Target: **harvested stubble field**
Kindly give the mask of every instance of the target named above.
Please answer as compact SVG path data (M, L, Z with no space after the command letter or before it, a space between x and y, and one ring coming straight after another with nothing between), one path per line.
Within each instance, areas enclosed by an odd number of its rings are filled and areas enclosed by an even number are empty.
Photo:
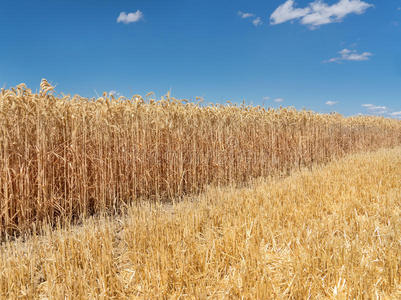
M157 101L136 96L131 99L102 97L97 99L89 99L76 96L57 97L52 94L54 89L46 80L42 80L40 93L34 94L22 84L13 89L0 91L0 232L2 236L24 232L40 227L42 223L54 223L58 220L72 220L97 213L118 211L123 207L139 199L171 199L201 192L208 185L243 184L254 178L269 176L273 174L288 174L291 170L324 162L353 152L401 145L401 121L375 117L343 117L337 114L326 115L286 108L276 110L250 106L216 105L203 106L167 97Z
M0 249L0 295L5 298L89 299L98 298L133 299L237 299L401 299L401 148L394 149L362 154L354 154L327 164L297 171L285 178L274 177L257 181L245 188L210 188L196 198L188 198L170 206L142 202L131 207L125 216L86 219L82 226L70 227L54 230L44 228L42 236L34 236L27 241L6 242Z

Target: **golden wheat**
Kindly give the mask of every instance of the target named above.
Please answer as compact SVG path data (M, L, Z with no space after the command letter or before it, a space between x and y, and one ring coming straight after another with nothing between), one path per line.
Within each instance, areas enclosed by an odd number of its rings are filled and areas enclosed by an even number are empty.
M146 101L137 94L131 99L108 97L106 93L98 99L54 95L54 88L44 79L39 94L34 94L22 84L10 90L1 90L0 97L0 229L1 234L26 231L45 222L55 223L59 219L71 220L98 212L108 212L116 210L139 198L154 199L172 198L201 192L207 184L221 185L247 183L251 178L264 177L277 173L287 173L293 169L329 160L352 152L401 145L401 121L375 117L357 117L345 118L338 114L328 115L286 108L276 110L250 106L218 105L203 106L178 100L168 96L156 101L149 94Z
M312 170L302 170L284 179L274 178L257 181L248 188L211 188L196 199L189 198L176 204L168 205L151 204L145 201L130 208L126 216L85 220L81 227L68 226L57 230L47 229L42 236L34 236L26 241L9 242L0 247L0 298L92 299L96 298L131 299L366 299L401 299L401 148L366 154L355 154Z

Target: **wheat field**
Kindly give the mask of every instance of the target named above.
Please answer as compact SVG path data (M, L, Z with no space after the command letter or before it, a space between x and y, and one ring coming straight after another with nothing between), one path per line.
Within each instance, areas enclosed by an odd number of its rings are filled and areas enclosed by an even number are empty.
M169 200L200 193L208 186L243 185L255 178L266 177L275 174L288 174L293 170L319 163L324 163L351 153L401 145L401 121L377 117L344 117L338 114L319 114L308 111L298 111L292 108L269 109L242 105L206 105L178 100L168 95L156 101L150 93L145 99L137 95L129 99L121 97L117 99L106 94L97 99L56 95L54 88L46 80L42 80L39 93L34 93L23 84L0 92L0 238L37 230L45 223L54 224L67 220L78 222L80 218L102 213L120 213L128 204L145 199L152 201Z
M144 201L131 206L124 216L85 219L81 226L66 226L56 229L42 227L42 235L5 243L0 248L0 298L85 299L301 299L401 299L401 147L366 153L353 154L326 164L296 171L287 177L273 177L256 180L247 187L211 187L198 196L189 197L171 205Z

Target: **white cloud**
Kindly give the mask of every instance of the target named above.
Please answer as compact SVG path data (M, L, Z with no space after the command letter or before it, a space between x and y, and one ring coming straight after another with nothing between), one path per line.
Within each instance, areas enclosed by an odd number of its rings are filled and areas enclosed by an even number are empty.
M272 98L268 96L264 96L263 99L265 101L267 101L271 99Z
M309 14L302 18L301 23L304 24L314 26L318 26L335 22L340 22L346 16L351 13L360 14L364 13L372 5L360 0L341 0L337 3L330 6L325 3L321 1L317 0L310 5L312 9L312 13Z
M252 13L241 12L243 11L238 11L238 15L243 19L252 19L252 23L255 27L260 26L263 24L261 17L254 16L256 15Z
M260 17L255 18L253 21L252 20L253 25L257 27L258 26L262 25L263 23Z
M388 113L388 108L385 106L376 105L372 104L362 104L361 106L368 110L370 113L377 114L384 114Z
M242 18L244 19L249 18L254 16L255 15L251 13L247 13L240 11L238 11L238 15Z
M300 23L304 25L308 25L313 28L318 26L335 22L340 22L349 14L363 14L368 8L373 6L373 5L360 0L340 0L336 3L332 5L328 5L322 0L316 0L312 2L305 8L294 8L294 0L288 0L278 7L270 16L270 24L275 25L280 24L292 20L300 19Z
M372 104L362 104L362 108L363 107L368 110L370 114L379 115L386 115L394 118L401 119L401 111L393 111L387 107L385 106L376 105Z
M119 22L126 24L137 22L143 19L143 13L139 10L138 10L135 12L128 13L122 12L121 12L117 19L117 23L121 23Z
M329 106L333 106L339 103L337 102L339 101L327 101L325 104Z
M120 95L120 93L114 90L111 90L109 93L110 96L119 97Z
M294 8L294 1L292 0L288 0L283 4L278 7L277 8L271 15L270 18L270 23L273 25L280 24L291 20L296 19L303 17L309 13L310 13L311 9L308 7L301 9L303 8Z
M273 100L275 101L273 102L280 103L284 101L284 99L282 98L277 98Z
M362 104L362 107L365 107L366 109L374 111L375 110L387 110L387 107L385 106L378 106L371 104Z
M373 54L369 52L357 53L357 51L355 50L344 49L338 52L340 55L341 56L332 58L324 62L328 62L349 61L365 61L370 59L370 58Z

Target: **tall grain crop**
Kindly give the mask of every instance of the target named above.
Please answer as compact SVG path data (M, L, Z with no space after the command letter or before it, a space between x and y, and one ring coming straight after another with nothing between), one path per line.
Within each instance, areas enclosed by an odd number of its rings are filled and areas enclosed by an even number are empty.
M178 100L168 96L157 101L136 95L130 99L113 97L106 94L97 99L53 95L54 88L43 79L39 93L33 93L22 84L13 89L0 91L0 229L2 233L27 230L44 222L53 222L58 218L69 219L115 209L138 198L165 199L200 192L207 184L220 185L246 182L252 178L290 171L295 168L327 161L334 157L361 150L369 150L401 144L401 121L376 117L354 117L346 118L338 114L321 114L289 108L271 109L250 106L216 105L205 106Z

